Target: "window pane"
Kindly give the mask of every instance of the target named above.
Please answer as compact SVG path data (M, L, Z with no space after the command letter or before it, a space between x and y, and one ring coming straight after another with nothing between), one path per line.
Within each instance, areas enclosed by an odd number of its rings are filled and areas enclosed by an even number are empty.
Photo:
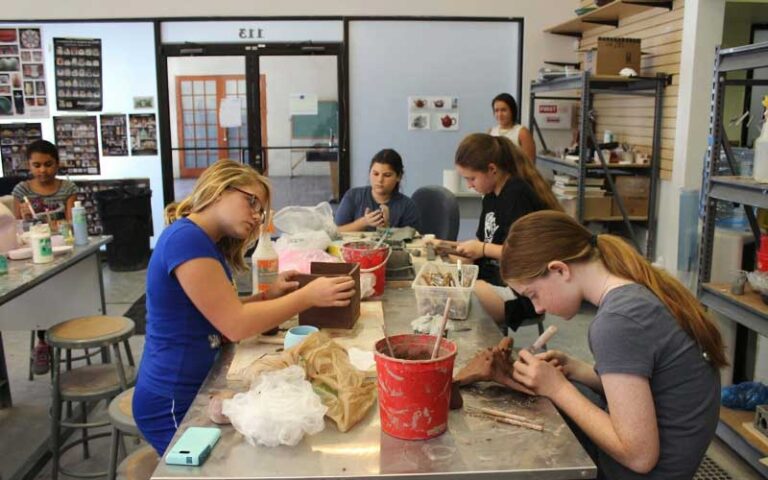
M214 80L209 80L207 81L206 82L206 93L209 94L214 94L215 96L216 90L216 81Z
M204 101L204 97L202 96L195 96L194 99L194 106L195 110L203 110L205 107Z
M192 112L184 112L183 115L183 123L186 125L190 125L194 123L194 119L193 114Z
M195 143L193 138L185 138L184 145L185 148L193 148Z
M206 108L210 110L215 110L216 108L216 96L214 95L207 95L206 98Z
M218 137L218 128L215 126L209 126L208 129L208 137L210 138L217 139Z
M204 126L197 126L195 129L195 137L198 139L205 139L206 134L206 130Z
M206 168L208 165L206 152L202 151L204 152L199 152L197 160L197 167L200 168Z
M184 128L184 135L185 139L193 139L195 135L194 128L195 127L189 126L188 126Z
M202 95L205 93L204 90L204 82L202 81L194 81L194 94L198 95Z
M191 96L183 96L182 99L182 106L183 110L187 110L192 109L192 104L193 100Z
M199 125L205 125L205 119L206 115L204 110L200 110L195 112L195 123Z
M218 151L212 151L214 152L209 155L209 164L212 163L213 163L220 158ZM222 156L221 158L227 158L223 156Z
M226 83L226 94L229 95L233 95L237 93L237 82L234 80L227 80Z
M246 87L245 80L239 80L238 83L238 93L243 94L245 94L246 90Z
M208 119L208 124L211 125L217 125L217 112L215 111L209 111L207 115Z
M208 147L218 148L218 140L216 139L210 139L209 137L208 142Z
M182 81L181 84L181 93L184 95L188 95L192 93L192 85L190 81Z
M184 154L184 159L185 167L188 168L195 168L196 166L196 157L195 152L191 151L185 151Z

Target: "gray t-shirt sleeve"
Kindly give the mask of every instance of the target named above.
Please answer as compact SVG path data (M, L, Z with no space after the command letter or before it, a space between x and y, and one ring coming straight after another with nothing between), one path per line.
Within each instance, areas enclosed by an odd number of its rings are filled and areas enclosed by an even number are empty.
M654 341L648 330L631 318L618 312L607 311L598 313L589 332L591 349L595 358L595 371L600 375L611 373L617 373L632 374L650 378L654 367L654 354L656 346Z

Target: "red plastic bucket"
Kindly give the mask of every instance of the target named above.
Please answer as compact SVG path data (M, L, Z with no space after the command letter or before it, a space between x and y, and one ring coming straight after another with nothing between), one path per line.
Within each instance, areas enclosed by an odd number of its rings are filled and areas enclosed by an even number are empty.
M408 334L390 337L390 342L397 357L413 358L424 358L424 360L408 360L389 356L385 338L375 344L375 357L378 380L379 407L382 430L393 437L409 440L421 440L436 437L445 432L447 428L453 369L457 348L455 343L441 338L441 343L436 360L429 360L436 336Z
M379 296L384 293L386 268L385 267L390 255L390 248L386 245L376 248L374 242L358 241L343 244L341 250L342 259L346 262L351 263L359 263L361 273L373 273L375 276L374 295Z

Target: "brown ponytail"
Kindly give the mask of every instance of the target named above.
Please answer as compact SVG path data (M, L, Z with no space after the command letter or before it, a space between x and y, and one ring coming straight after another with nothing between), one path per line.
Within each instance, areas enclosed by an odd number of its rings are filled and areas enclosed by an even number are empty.
M680 326L708 355L712 364L719 369L728 365L719 331L696 298L676 279L663 270L654 267L621 238L613 235L600 235L592 246L592 233L569 216L563 213L550 211L538 211L522 217L513 224L503 246L501 265L502 277L509 280L527 281L546 273L548 264L553 261L572 263L589 261L599 259L610 273L645 286L667 307Z
M508 138L501 136L496 137L481 133L469 134L463 139L458 148L455 157L455 164L473 170L484 172L488 171L489 164L495 164L499 169L508 173L514 178L519 178L526 182L534 192L538 198L548 209L562 211L562 207L552 192L549 184L536 169L532 161L515 145Z

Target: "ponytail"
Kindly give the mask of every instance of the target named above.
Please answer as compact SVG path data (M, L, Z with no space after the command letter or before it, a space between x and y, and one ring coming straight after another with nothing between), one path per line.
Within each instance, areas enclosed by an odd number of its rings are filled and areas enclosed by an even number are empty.
M705 352L713 366L720 368L728 365L720 332L696 298L676 279L663 270L652 265L620 237L606 234L597 236L595 242L591 232L563 212L539 211L524 216L513 224L503 247L501 263L502 277L509 280L531 280L546 273L548 264L553 261L572 263L600 260L608 271L613 275L630 280L647 288L665 305L680 326Z

